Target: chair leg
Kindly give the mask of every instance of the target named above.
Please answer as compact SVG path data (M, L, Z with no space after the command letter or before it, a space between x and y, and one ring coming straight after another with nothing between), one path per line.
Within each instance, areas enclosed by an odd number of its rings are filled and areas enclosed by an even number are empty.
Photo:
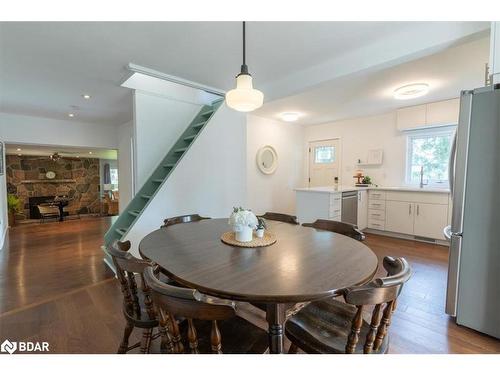
M151 337L153 329L151 328L147 329L144 329L140 347L140 351L142 354L146 354L150 352L149 351L151 343Z
M120 345L117 353L120 354L124 354L128 351L128 346L129 338L134 328L133 324L129 322L127 322L124 332L122 341Z
M298 350L298 346L293 343L290 346L289 351L288 349L288 354L297 354Z

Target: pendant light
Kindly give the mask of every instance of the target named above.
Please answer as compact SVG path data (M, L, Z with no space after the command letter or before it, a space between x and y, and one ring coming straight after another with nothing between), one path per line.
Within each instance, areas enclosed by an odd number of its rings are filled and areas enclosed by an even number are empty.
M243 22L243 63L241 66L241 71L236 78L236 88L227 92L225 97L227 105L231 108L243 112L250 112L262 106L264 97L262 92L253 88L252 77L248 72L248 68L246 64L246 53L245 49L246 45L245 30L245 22Z

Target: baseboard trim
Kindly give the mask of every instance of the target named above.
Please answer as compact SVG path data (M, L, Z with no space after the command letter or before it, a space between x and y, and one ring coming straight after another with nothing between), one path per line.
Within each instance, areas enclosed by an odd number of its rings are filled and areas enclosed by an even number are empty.
M428 239L421 237L393 232L385 231L374 229L367 228L363 230L364 232L383 236L395 238L408 240L426 243L434 244L447 247L449 246L449 243L443 240L435 239Z

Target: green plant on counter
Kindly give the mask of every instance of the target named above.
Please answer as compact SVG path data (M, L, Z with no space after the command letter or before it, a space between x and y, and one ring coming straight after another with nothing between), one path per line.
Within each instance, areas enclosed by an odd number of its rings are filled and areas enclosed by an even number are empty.
M8 194L7 199L8 211L12 213L16 213L20 211L21 211L22 206L21 208L22 203L20 199L16 196L13 194Z
M267 229L267 224L265 220L263 218L259 217L258 218L258 224L256 229Z
M363 184L367 184L368 185L372 184L371 178L369 176L365 176L362 181Z

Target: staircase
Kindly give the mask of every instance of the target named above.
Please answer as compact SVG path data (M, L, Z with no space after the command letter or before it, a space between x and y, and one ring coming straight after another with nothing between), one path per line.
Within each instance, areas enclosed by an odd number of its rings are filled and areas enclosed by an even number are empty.
M177 141L169 151L142 187L136 194L126 208L115 221L105 235L104 239L105 245L103 248L106 256L104 260L113 269L111 260L106 251L105 247L113 243L114 241L123 239L163 184L168 178L177 165L201 132L223 101L223 98L212 103L212 105L205 105L195 117Z

